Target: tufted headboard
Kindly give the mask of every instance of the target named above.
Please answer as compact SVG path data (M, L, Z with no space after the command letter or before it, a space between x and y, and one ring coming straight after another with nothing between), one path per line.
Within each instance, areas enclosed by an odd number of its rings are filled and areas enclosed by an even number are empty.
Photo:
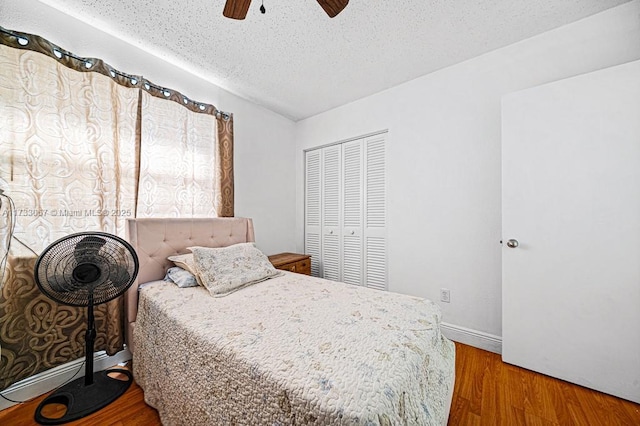
M245 242L255 242L252 220L247 218L143 218L128 220L128 240L136 250L139 260L139 271L136 282L125 295L126 342L133 353L132 337L137 313L138 291L138 285L151 281L163 279L167 269L174 264L166 258L171 255L189 253L187 247L195 246L214 247L222 247Z

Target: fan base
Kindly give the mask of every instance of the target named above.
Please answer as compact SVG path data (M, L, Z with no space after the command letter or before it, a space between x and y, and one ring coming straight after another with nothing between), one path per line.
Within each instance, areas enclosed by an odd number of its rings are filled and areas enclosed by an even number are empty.
M39 424L48 425L62 424L79 419L99 410L112 402L125 393L131 384L133 379L131 372L123 369L111 369L93 373L93 383L85 386L85 378L81 377L61 387L42 401L37 407L34 418ZM42 412L46 405L56 404L66 406L66 412L60 417L53 418L45 417ZM110 377L107 374L119 373L126 376L126 381Z

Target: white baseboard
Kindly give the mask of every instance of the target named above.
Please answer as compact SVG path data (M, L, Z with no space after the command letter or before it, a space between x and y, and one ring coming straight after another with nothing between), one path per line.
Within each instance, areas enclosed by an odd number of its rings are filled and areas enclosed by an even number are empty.
M502 354L502 338L499 336L447 323L441 323L441 329L444 335L451 340L498 354Z
M15 383L0 393L4 396L15 401L25 401L48 392L63 384L77 373L74 378L84 377L85 368L82 364L86 358L83 358L75 360L42 372ZM94 371L101 371L122 362L129 361L132 357L131 353L125 346L125 349L112 356L107 355L105 351L96 352L94 355ZM0 399L0 411L8 408L16 404L1 398Z

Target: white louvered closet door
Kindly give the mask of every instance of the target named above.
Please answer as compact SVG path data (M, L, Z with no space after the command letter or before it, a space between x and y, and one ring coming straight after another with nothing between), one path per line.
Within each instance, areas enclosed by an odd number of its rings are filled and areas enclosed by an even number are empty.
M305 253L311 256L311 274L314 276L320 276L321 268L321 217L322 213L321 206L321 150L316 150L307 152L305 158Z
M322 253L321 260L323 277L330 280L340 281L342 277L341 268L342 251L340 242L341 220L341 145L335 145L322 149L322 244L321 249Z
M364 143L364 161L365 165L364 180L364 212L365 216L364 231L364 246L365 272L364 280L367 287L383 290L387 290L387 266L386 243L386 145L385 134L365 138Z
M362 139L342 144L342 166L343 188L342 192L343 198L342 236L342 249L343 253L342 276L342 282L357 285L363 285L363 249L362 234L363 212L363 156Z
M382 290L387 290L386 210L386 134L376 135L306 152L305 163L305 253L312 255L312 275L356 285L361 285Z

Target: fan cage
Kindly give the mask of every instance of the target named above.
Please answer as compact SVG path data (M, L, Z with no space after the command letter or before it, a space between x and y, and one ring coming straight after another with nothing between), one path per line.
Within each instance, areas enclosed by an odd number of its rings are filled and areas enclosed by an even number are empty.
M49 245L39 257L35 267L35 279L42 292L55 301L69 306L85 306L105 303L116 298L125 292L134 282L138 272L139 265L137 256L132 246L120 237L102 232L81 232L64 237Z

